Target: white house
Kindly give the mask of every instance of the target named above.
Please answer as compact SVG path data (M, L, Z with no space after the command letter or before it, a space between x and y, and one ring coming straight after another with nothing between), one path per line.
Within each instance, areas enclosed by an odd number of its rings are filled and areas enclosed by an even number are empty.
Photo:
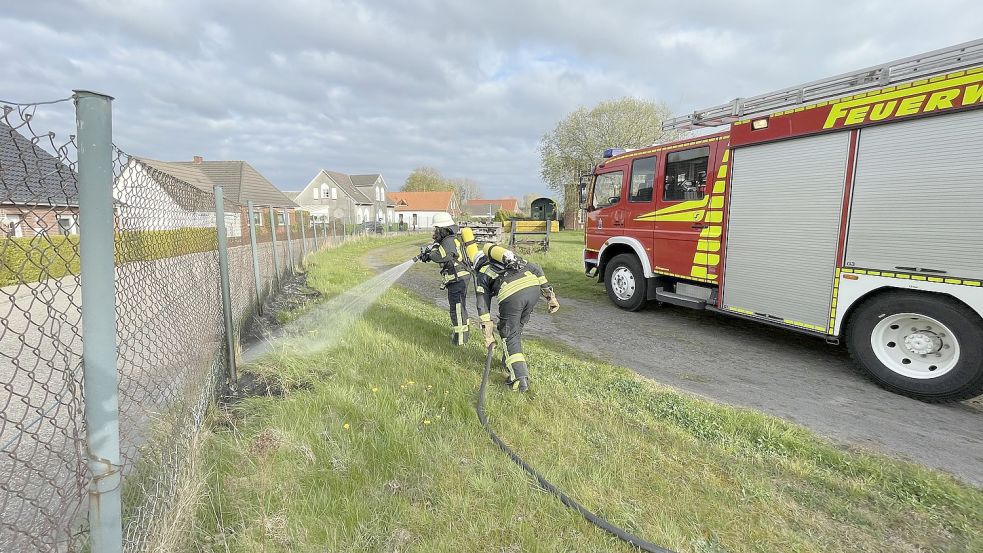
M396 221L401 228L407 228L411 230L428 228L432 226L433 216L441 212L447 212L456 217L460 212L453 191L442 191L438 192L393 192L388 195L395 205Z

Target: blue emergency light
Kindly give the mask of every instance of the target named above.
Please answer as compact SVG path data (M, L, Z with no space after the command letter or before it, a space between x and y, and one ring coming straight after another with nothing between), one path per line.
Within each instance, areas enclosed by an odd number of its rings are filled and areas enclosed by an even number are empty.
M626 153L627 150L623 148L609 148L605 150L604 149L603 158L610 158L621 154Z

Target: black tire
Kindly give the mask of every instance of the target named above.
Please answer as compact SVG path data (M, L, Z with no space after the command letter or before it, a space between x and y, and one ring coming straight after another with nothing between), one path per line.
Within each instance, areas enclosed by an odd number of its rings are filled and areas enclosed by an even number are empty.
M605 286L609 297L614 304L623 309L630 311L639 311L646 303L646 287L647 283L639 259L633 254L618 254L606 264L604 276ZM628 298L619 298L613 286L612 280L619 268L625 268L630 272L634 282L634 291Z
M934 403L956 402L983 394L983 320L972 310L963 304L947 296L925 293L891 292L876 296L862 303L851 315L847 328L847 345L852 357L873 381L888 390L923 401ZM911 378L893 370L879 359L872 344L872 337L878 323L887 317L907 313L930 317L947 327L959 345L959 358L948 372L936 378ZM896 342L889 342L886 347L904 347L900 344L890 346Z

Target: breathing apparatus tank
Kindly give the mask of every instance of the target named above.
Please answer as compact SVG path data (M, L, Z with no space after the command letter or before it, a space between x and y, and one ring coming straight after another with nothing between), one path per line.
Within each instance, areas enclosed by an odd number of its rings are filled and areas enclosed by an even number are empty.
M468 227L464 227L460 229L460 234L464 249L464 254L468 264L472 264L475 262L475 258L479 251L479 248L472 229Z
M502 266L508 269L520 269L524 262L514 252L496 244L486 243L483 246L483 253L489 260Z

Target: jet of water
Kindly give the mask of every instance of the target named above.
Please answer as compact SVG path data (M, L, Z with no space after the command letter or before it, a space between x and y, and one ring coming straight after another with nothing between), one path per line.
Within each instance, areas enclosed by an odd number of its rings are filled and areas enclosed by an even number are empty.
M367 309L409 269L413 263L411 259L361 283L324 303L314 307L309 311L243 351L241 361L245 363L253 362L272 350L277 350L305 354L332 346L347 332L352 323L362 316Z

